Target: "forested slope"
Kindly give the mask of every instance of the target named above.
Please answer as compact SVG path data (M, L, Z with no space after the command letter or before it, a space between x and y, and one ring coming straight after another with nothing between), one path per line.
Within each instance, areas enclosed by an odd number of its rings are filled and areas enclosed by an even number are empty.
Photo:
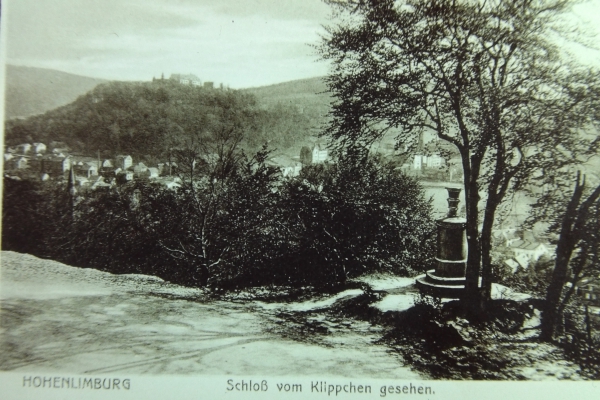
M258 101L255 95L248 91L213 89L184 85L168 80L158 80L151 82L110 82L99 85L70 104L24 120L10 120L6 122L5 142L8 146L24 142L42 142L48 144L53 141L65 142L73 151L91 155L99 153L108 157L123 153L150 161L166 157L170 149L181 146L192 137L209 138L220 132L236 130L242 134L241 147L252 152L267 142L270 148L295 154L298 148L306 143L308 136L316 134L315 112L306 112L295 104L277 102L266 105L265 101Z

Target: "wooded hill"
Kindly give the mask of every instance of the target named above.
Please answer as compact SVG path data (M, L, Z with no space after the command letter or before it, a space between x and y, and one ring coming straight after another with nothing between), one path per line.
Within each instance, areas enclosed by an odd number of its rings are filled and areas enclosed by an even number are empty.
M314 122L314 128L319 129L326 120L332 98L322 77L296 80L267 86L245 89L243 91L254 94L263 106L269 108L275 107L278 105L284 105L295 106L300 112L309 114L317 119Z
M8 146L26 142L41 142L49 144L53 141L65 142L75 152L91 155L112 156L123 153L152 162L166 157L171 148L180 146L191 138L208 138L220 131L234 130L242 133L241 147L252 152L267 142L270 148L296 156L300 147L310 142L310 136L317 134L328 110L327 96L315 94L318 84L308 85L297 82L247 90L211 89L181 84L170 80L156 80L152 82L111 82L100 84L68 105L22 120L14 119L6 122L5 141Z

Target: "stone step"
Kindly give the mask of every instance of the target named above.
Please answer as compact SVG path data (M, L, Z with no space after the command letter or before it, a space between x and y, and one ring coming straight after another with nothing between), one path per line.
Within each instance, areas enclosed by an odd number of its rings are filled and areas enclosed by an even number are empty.
M461 297L464 290L464 285L445 285L429 281L427 275L423 275L416 279L416 285L422 293L428 295L436 297L445 298L453 298L457 299Z
M465 277L459 277L455 278L449 277L443 277L436 275L434 270L429 270L426 274L418 276L415 281L417 287L422 293L433 296L443 298L452 298L457 299L461 297L465 287ZM481 288L481 277L478 284Z
M441 285L445 285L452 286L460 285L465 286L465 276L459 277L447 277L436 275L435 270L431 270L426 272L426 278L429 282Z

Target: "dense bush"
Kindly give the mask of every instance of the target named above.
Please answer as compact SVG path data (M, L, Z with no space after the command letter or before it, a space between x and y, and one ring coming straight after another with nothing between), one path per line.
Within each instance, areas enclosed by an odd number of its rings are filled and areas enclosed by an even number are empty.
M265 165L269 152L264 149L251 158L238 153L235 157L219 157L214 163L190 162L191 168L176 191L141 180L108 190L80 191L72 203L64 184L36 183L5 178L3 229L3 248L49 257L79 266L95 268L117 273L141 273L155 275L184 285L228 288L274 284L293 286L333 286L344 283L347 278L374 271L408 274L426 268L431 259L433 246L433 227L429 206L418 183L388 166L372 161L357 164L342 160L336 164L306 167L298 178L284 179L277 170Z
M34 254L46 258L56 257L65 250L65 246L68 246L68 238L65 237L70 230L69 222L71 217L69 196L65 187L58 187L51 184L18 179L9 179L5 178L3 183L2 216L2 249Z
M287 181L282 190L282 200L285 204L281 207L283 218L289 224L286 256L290 275L299 275L306 279L332 283L340 283L351 277L374 271L383 271L406 275L426 268L433 253L433 222L430 216L430 205L425 199L418 183L387 165L380 164L372 160L360 164L341 159L337 164L305 167L298 179Z

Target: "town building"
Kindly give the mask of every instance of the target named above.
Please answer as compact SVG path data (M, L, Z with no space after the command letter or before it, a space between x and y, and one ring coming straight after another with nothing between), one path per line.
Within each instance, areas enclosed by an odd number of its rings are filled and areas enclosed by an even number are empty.
M43 143L33 143L32 149L34 153L38 154L45 153L47 149L47 146Z
M425 168L439 168L445 165L445 160L438 154L425 155L421 154L415 154L413 164L413 169L417 170L421 170Z
M155 179L159 177L160 176L159 169L155 167L150 167L146 169L149 175L148 178L151 179Z
M273 157L267 161L267 165L275 168L279 169L284 177L294 177L299 175L302 167L302 164L298 161L295 160L290 157L283 155Z
M14 158L10 161L10 166L13 167L8 169L24 169L28 168L28 161L27 157L19 156Z
M41 158L41 172L47 174L51 177L64 177L66 173L71 167L71 158L68 156L49 155Z
M133 160L131 156L129 155L118 155L116 158L116 167L125 170L129 168L133 165Z
M140 162L133 167L134 174L139 175L147 172L148 168L143 162Z
M83 176L87 178L90 178L98 175L98 171L97 162L78 162L73 166L75 172L77 176Z
M514 255L514 258L522 268L526 269L530 264L538 261L542 256L547 255L547 256L551 255L551 251L548 246L542 243L519 239L511 242L509 246Z
M134 172L129 170L125 170L117 169L116 174L116 179L118 183L124 183L132 181L134 178Z
M600 306L600 279L590 279L580 283L577 287L577 295L587 304L596 306Z
M320 143L317 143L313 146L312 151L312 164L317 164L325 162L328 158L328 149Z
M28 143L24 143L16 146L16 152L23 155L27 154L31 151L32 145Z

